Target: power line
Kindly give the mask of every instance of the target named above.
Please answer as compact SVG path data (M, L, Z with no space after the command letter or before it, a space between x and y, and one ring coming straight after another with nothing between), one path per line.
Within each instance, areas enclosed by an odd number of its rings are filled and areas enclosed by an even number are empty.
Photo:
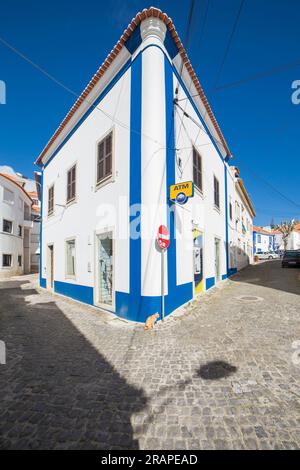
M269 182L260 175L254 171L246 164L245 164L243 160L240 160L240 162L242 166L244 165L249 172L253 174L253 176L254 176L259 179L263 182L275 192L281 196L282 198L286 200L291 204L299 208L300 208L300 204L291 199L280 191Z
M200 48L202 44L202 39L204 34L206 23L208 15L209 5L209 0L207 0L206 6L204 14L203 25L202 23L201 31L199 37L199 39L198 42ZM205 4L205 0L204 0L204 4Z
M219 69L217 75L215 82L215 87L216 87L218 83L226 61L236 29L239 21L245 0L241 0L238 12L237 13L234 24L233 25L227 46Z
M33 67L39 71L49 79L77 98L81 96L62 82L56 78L46 70L33 61L24 54L1 37L0 38L0 43L1 43ZM157 144L161 146L162 144L156 140L149 136L131 127L119 120L114 117L116 116L111 115L92 102L85 98L84 102L88 103L93 109L97 109L99 111L114 122L124 128L139 135L141 135Z
M300 204L294 201L280 191L276 188L270 183L255 172L242 161L241 160L241 164L248 168L248 171L252 173L254 176L262 181L271 188L271 189L277 193L291 204L295 205L296 207L300 208ZM189 118L194 124L202 130L208 135L207 133L200 124L187 113L183 110L183 109L179 104L175 102L178 108L179 107L183 112L185 117Z

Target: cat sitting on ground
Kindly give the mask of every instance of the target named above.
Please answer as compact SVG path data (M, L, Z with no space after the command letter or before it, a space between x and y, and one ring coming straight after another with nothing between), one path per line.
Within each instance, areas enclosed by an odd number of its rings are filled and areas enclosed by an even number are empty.
M147 318L145 323L144 330L149 330L153 328L155 323L159 317L159 315L160 314L156 313Z

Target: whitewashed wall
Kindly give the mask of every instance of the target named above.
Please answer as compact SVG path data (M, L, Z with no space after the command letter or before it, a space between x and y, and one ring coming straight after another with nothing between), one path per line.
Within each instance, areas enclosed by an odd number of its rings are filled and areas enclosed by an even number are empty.
M24 255L23 250L24 224L24 202L31 207L31 201L21 189L4 177L0 176L0 278L24 273L23 272ZM3 232L3 218L13 222L13 233L9 234ZM2 267L2 254L12 254L12 267ZM4 188L6 188L14 193L13 203L4 202L3 198ZM22 225L22 237L18 236L18 226ZM22 256L22 266L18 267L18 255Z
M115 123L98 109L94 109L73 135L69 139L44 170L43 228L42 265L42 277L46 278L47 245L54 243L54 279L63 282L75 282L65 277L65 240L70 237L76 237L76 284L94 287L95 264L94 255L95 231L103 231L112 230L121 236L115 235L118 241L115 246L115 259L117 263L115 270L115 290L128 292L129 286L129 272L128 208L129 186L129 137L130 117L130 69L121 78L102 100L99 107L110 115L117 115L119 120L124 126ZM96 144L112 128L114 133L114 156L113 181L96 189ZM77 168L76 190L77 194L75 203L66 207L67 172L76 162ZM55 188L54 202L55 206L54 215L48 217L47 213L48 201L48 189L54 182Z

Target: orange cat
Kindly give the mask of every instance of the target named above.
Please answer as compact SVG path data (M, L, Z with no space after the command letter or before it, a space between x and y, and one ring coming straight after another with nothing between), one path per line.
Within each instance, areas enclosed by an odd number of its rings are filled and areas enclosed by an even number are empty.
M144 330L148 330L153 328L155 323L159 317L159 315L160 314L156 313L147 318L146 321L144 328Z

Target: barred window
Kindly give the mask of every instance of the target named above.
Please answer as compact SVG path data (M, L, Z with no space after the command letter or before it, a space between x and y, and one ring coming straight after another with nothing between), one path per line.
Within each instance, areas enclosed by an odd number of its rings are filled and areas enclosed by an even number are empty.
M10 233L11 235L13 228L13 226L12 221L11 221L4 219L3 220L3 232Z
M3 254L2 259L2 266L5 267L11 267L12 265L12 255L10 254Z

